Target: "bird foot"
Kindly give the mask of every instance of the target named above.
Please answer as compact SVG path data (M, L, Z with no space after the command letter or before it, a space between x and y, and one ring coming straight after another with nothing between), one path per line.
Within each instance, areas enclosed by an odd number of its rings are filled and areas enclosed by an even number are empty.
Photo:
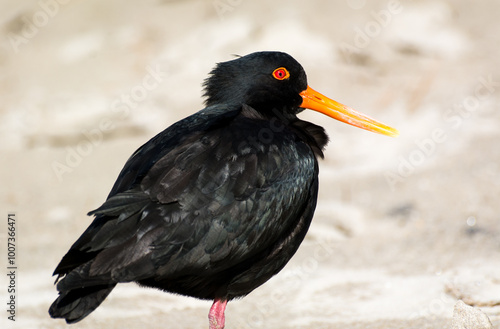
M224 316L225 309L227 302L227 300L220 300L216 299L213 304L210 310L209 315L209 329L224 329L225 325L225 314Z

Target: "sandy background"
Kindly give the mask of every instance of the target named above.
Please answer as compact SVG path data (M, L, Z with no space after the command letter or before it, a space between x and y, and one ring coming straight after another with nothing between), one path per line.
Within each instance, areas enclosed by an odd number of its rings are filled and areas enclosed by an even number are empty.
M0 287L2 328L64 328L65 322L48 318L47 309L57 295L51 274L59 260L92 219L84 214L102 204L126 159L140 145L172 123L202 108L201 83L215 63L258 50L280 50L290 53L305 67L312 88L400 129L402 135L396 139L380 136L344 125L316 113L304 113L301 117L324 126L332 137L321 165L321 195L313 224L304 243L287 268L245 299L229 303L226 313L228 328L449 328L457 296L481 307L496 327L500 324L500 291L500 132L499 1L368 1L364 0L322 1L252 1L246 0L186 1L4 1L0 3L0 145L1 155ZM96 312L71 328L206 328L210 303L127 285L119 286ZM7 321L7 213L17 214L17 322Z

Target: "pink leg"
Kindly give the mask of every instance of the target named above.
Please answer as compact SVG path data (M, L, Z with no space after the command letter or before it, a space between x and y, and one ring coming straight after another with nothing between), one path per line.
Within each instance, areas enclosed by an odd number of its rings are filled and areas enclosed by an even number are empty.
M209 329L224 329L225 323L225 316L224 314L227 302L227 300L222 300L216 299L213 304L210 310L209 315Z

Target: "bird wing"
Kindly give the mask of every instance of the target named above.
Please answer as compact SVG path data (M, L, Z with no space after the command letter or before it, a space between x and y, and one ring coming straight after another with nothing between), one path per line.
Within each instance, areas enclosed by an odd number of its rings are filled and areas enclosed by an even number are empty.
M225 110L208 113L200 112L162 132L135 152L124 167L108 199L102 206L90 213L96 215L95 220L65 256L54 274L65 275L66 284L78 285L80 280L112 280L116 282L137 281L155 275L161 277L177 277L203 271L206 275L229 268L268 248L280 238L284 232L290 231L295 219L299 218L309 196L309 188L314 176L315 160L309 147L304 143L296 143L296 135L282 131L266 141L257 139L267 127L268 121L251 118ZM66 280L76 268L78 273L74 279ZM304 158L298 154L310 154Z

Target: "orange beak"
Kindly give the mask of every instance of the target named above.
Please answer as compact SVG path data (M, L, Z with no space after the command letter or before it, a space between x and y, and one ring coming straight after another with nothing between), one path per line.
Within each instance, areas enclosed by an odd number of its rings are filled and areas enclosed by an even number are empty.
M399 131L367 116L354 110L351 108L335 101L314 90L308 86L306 90L302 91L300 94L303 99L303 101L300 107L317 111L335 119L343 122L366 130L393 137L397 137L399 135Z

